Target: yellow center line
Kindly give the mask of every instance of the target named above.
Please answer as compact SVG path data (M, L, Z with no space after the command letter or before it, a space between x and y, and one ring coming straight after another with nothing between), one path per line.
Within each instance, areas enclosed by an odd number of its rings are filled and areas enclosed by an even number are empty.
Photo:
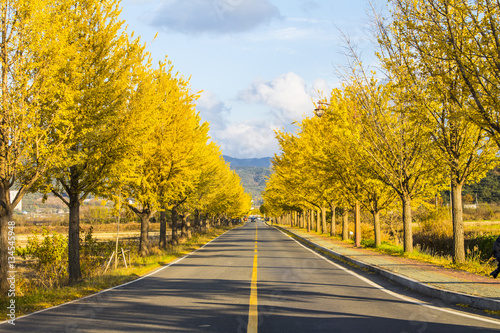
M256 333L258 330L258 317L257 294L257 265L258 261L257 244L257 226L256 224L255 245L254 256L251 283L251 290L249 304L249 316L247 329L247 333Z

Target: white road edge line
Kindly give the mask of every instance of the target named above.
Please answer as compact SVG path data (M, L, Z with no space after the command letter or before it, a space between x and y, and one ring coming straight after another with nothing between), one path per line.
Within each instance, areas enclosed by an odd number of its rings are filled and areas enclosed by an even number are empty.
M464 317L498 325L500 325L500 321L494 319L484 318L479 316L467 314L451 309L446 309L438 307L417 301L402 295L395 293L360 275L339 265L327 258L319 254L313 250L307 247L295 239L284 232L278 229L282 233L294 241L301 246L314 254L324 260L336 267L354 276L380 290L383 291L392 296L400 299L414 304L419 305L432 309Z
M24 318L61 307L84 300L88 298L94 297L103 293L105 293L139 281L145 278L155 274L175 264L197 252L214 241L228 232L235 229L231 229L211 240L199 248L170 263L168 265L160 267L152 272L138 278L120 285L109 288L74 300L47 308L15 318L15 321ZM8 322L8 320L0 322L0 325L4 324Z

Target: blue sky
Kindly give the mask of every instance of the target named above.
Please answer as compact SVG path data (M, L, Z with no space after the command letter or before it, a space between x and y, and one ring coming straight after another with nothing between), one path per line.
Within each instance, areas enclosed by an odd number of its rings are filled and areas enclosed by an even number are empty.
M203 120L210 121L210 135L221 147L224 154L239 158L251 158L271 156L279 151L274 129L294 130L292 123L312 114L314 107L312 100L318 100L321 90L327 97L332 88L339 85L337 67L346 65L345 44L340 31L346 34L358 50L366 64L376 64L369 14L371 10L368 0L122 0L122 17L128 25L128 30L140 35L156 62L167 58L172 61L175 70L186 77L191 76L192 91L204 91L196 104ZM379 9L385 0L374 0Z

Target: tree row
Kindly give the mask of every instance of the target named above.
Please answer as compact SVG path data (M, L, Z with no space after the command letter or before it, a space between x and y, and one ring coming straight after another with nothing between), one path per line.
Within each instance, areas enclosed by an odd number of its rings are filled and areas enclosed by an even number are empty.
M244 191L237 176L223 159L220 149L208 136L209 123L202 122L196 108L197 93L191 91L188 79L174 72L172 64L166 60L154 66L144 44L132 33L128 33L123 21L119 19L120 7L117 0L18 0L1 2L0 51L1 112L0 125L0 269L1 289L6 290L8 265L8 225L14 208L28 191L51 192L69 207L68 268L70 283L81 279L80 256L80 206L90 194L114 200L116 210L125 205L141 219L140 254L147 255L149 250L148 235L149 219L154 212L172 212L172 235L170 242L175 244L186 229L186 217L191 214L195 225L200 225L202 220L237 218L250 210L251 198ZM161 214L160 248L167 246L165 214ZM12 188L19 190L14 198L9 197Z
M372 213L376 247L381 243L379 212L394 210L394 202L399 204L404 234L404 251L413 251L412 230L412 209L429 201L444 189L451 189L451 197L454 249L454 260L461 263L465 260L463 219L462 214L462 189L465 183L476 183L498 164L499 124L500 50L498 40L500 6L495 1L485 0L466 1L442 0L388 0L390 14L385 18L377 13L373 14L380 66L378 72L365 68L355 53L351 51L349 67L341 71L343 82L342 88L332 90L330 97L319 102L315 118L304 118L296 134L277 132L282 153L274 158L272 175L267 185L265 196L266 210L277 216L289 212L330 207L334 219L336 206L346 210L353 206L359 219L359 206ZM350 51L355 48L348 44Z

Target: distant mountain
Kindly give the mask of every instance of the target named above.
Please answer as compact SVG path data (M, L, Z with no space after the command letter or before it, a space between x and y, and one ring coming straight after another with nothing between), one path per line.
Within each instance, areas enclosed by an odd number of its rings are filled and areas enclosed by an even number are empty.
M262 167L269 168L271 165L271 157L257 158L249 158L241 159L223 155L223 157L225 161L230 163L232 168L233 167L249 166L252 167Z
M254 202L254 207L259 207L263 202L262 193L265 189L265 184L267 179L270 175L271 157L264 158L244 159L233 158L228 156L223 156L225 161L230 163L230 167L240 176L242 184L246 192L251 194Z

